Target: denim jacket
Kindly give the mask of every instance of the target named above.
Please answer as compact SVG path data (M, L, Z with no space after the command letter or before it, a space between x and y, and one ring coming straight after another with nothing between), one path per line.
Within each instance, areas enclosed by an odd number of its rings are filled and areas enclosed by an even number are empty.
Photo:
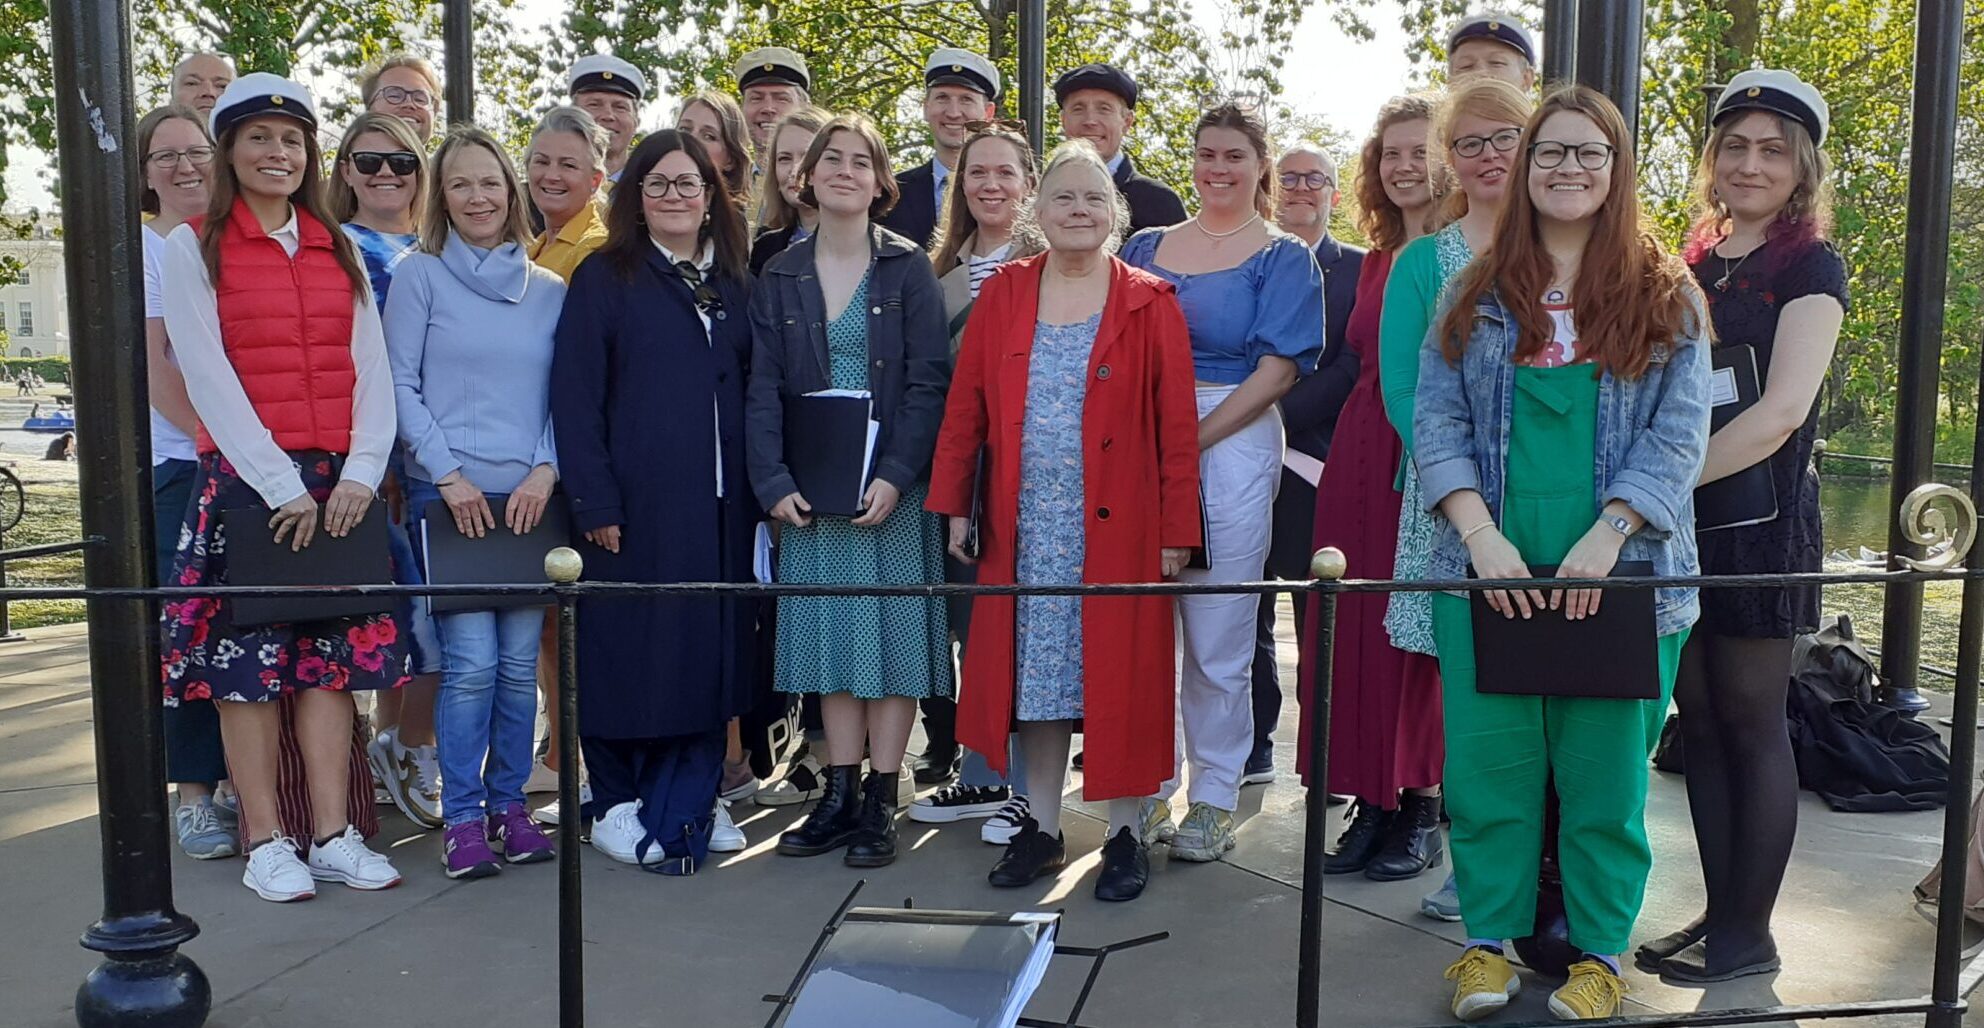
M878 226L871 228L872 263L868 285L868 385L880 425L873 474L905 492L928 475L946 399L951 369L948 325L940 287L927 255L904 239ZM746 400L746 453L748 474L758 499L767 508L797 489L784 461L783 399L832 387L823 294L818 279L814 235L790 247L769 260L751 296L752 362Z
M1618 559L1650 561L1656 575L1693 575L1699 573L1692 497L1704 464L1710 424L1710 359L1705 308L1697 294L1681 336L1673 345L1657 347L1644 376L1624 381L1607 372L1601 375L1596 423L1594 520L1605 503L1622 499L1646 520L1645 526L1623 543ZM1477 302L1473 327L1460 363L1451 365L1442 352L1439 331L1444 309L1420 348L1420 381L1414 415L1414 454L1424 497L1435 523L1429 574L1436 579L1465 578L1468 556L1455 527L1440 514L1439 501L1460 490L1479 491L1497 523L1501 522L1515 381L1513 354L1519 332L1514 317L1491 290ZM1658 635L1666 636L1692 625L1699 613L1697 590L1690 588L1657 589L1655 616Z

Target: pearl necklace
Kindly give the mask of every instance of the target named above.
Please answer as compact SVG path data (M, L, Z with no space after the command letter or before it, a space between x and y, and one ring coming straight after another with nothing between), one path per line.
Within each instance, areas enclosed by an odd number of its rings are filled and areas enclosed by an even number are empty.
M1194 217L1193 224L1198 230L1209 238L1217 240L1228 238L1248 228L1255 222L1261 220L1261 216L1257 211L1248 219L1235 228L1224 232L1214 232L1205 228L1202 222L1198 217Z

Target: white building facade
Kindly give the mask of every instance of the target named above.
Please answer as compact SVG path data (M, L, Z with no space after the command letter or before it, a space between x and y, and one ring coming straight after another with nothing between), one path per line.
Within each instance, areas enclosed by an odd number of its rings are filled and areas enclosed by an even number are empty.
M15 282L0 286L0 327L5 329L4 356L15 357L68 356L69 350L68 314L62 241L44 228L37 228L32 239L0 239L0 257L19 261L22 267Z

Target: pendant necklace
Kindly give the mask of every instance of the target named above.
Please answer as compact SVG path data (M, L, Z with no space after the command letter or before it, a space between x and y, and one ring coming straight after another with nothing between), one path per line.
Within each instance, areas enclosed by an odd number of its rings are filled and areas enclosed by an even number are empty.
M1725 272L1713 285L1718 292L1727 292L1734 271L1739 270L1752 254L1762 247L1754 247L1732 263L1730 258L1722 257Z

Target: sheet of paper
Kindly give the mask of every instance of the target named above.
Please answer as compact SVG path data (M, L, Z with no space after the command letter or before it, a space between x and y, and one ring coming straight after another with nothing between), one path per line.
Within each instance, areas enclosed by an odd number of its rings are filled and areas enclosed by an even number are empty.
M1317 486L1324 467L1324 462L1292 447L1285 447L1283 459L1284 466L1299 476L1312 487Z
M1711 406L1722 406L1726 404L1736 402L1739 398L1736 376L1733 368L1726 367L1712 371L1711 386Z
M759 584L770 584L773 580L773 559L771 529L770 522L760 521L756 527L754 542L754 576Z

